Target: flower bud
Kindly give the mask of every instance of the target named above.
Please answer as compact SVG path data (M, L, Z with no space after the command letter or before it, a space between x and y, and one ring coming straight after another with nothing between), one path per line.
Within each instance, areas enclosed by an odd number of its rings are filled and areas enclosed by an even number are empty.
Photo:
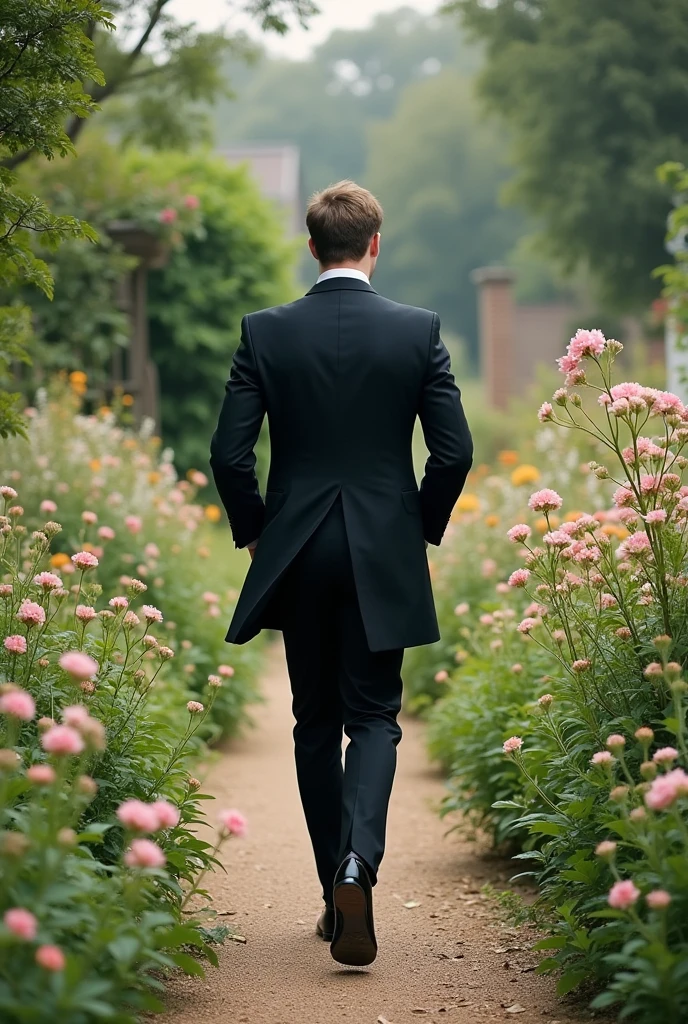
M648 780L653 780L657 774L657 765L651 761L645 761L640 766L640 773L643 779Z

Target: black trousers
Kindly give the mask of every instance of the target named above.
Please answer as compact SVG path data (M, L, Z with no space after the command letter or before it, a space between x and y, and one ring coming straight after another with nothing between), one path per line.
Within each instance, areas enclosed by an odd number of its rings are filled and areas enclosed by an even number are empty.
M397 718L401 706L403 650L369 651L357 597L341 497L286 572L279 589L284 640L293 698L295 756L299 789L325 901L331 902L334 875L343 857L352 850L368 865L374 884L384 852L387 812L396 766L396 747L402 737ZM350 741L342 764L343 731Z

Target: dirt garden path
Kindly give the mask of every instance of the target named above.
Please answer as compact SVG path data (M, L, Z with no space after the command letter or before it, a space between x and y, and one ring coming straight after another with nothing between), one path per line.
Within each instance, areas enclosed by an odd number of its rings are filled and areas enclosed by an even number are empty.
M217 809L236 806L249 817L250 836L225 846L226 875L218 872L209 882L217 910L247 939L245 944L229 942L219 950L220 970L209 968L205 981L179 977L169 986L168 1013L155 1019L171 1024L406 1024L425 1020L458 1024L511 1020L527 1024L560 1024L591 1019L587 1013L557 1003L553 981L532 973L538 956L529 952L532 934L503 926L479 890L487 882L498 884L509 878L509 866L483 855L471 844L448 835L435 810L443 794L442 780L427 765L421 723L406 718L390 818L387 855L376 891L376 925L381 953L370 969L343 969L332 961L326 944L313 934L320 907L317 880L299 802L292 759L290 697L283 652L276 646L269 657L264 687L266 703L256 710L256 728L231 744L211 768L204 787L217 797Z

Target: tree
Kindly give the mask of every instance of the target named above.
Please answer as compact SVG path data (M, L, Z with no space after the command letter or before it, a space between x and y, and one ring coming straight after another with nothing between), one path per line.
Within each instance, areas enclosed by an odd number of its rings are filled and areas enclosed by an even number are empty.
M517 174L509 194L542 220L548 251L569 271L581 263L588 268L604 302L621 309L643 308L658 292L650 271L663 260L666 217L670 207L668 191L655 175L656 166L666 161L688 159L688 0L538 0L454 0L446 6L462 13L466 26L486 45L486 64L479 83L490 108L505 120L513 137Z
M95 60L92 42L83 30L86 23L109 30L113 22L98 0L4 0L0 20L0 155L12 162L21 151L38 151L50 159L55 153L64 156L74 148L64 128L64 116L83 120L95 107L80 83L85 79L102 84L103 78ZM31 284L47 295L52 295L52 280L47 264L33 253L31 239L39 235L45 248L55 248L63 239L95 236L91 230L71 216L55 216L35 194L17 189L15 178L8 168L0 166L0 283L7 303L0 308L0 437L23 432L23 421L18 408L20 396L1 387L10 381L12 364L27 360L26 347L30 337L29 312L14 300L17 286Z
M151 353L160 375L162 434L166 444L173 446L176 463L181 469L207 467L209 438L215 425L233 354L239 340L241 319L245 313L294 298L293 267L295 257L294 244L285 242L279 214L262 198L245 168L231 168L220 158L197 154L173 153L134 158L133 166L147 169L162 186L179 181L200 200L203 231L188 237L184 247L172 253L168 265L149 275L149 320Z
M74 24L84 28L93 45L97 62L90 68L83 67L81 101L91 111L116 97L119 101L113 119L122 133L159 148L187 144L205 133L206 124L197 107L201 101L209 102L227 85L220 71L222 55L230 48L245 48L243 37L229 35L223 31L208 33L199 31L194 24L182 24L171 12L172 0L110 0L114 21L107 22L94 14L101 5L83 0L32 0L28 5L49 24L54 10L71 9ZM312 0L250 0L245 6L265 30L286 33L292 16L304 25L317 8ZM31 47L35 31L31 17L15 23L14 45L18 48ZM67 106L61 112L68 115L65 136L74 143L84 126L81 109ZM29 139L22 149L15 148L6 164L12 168L25 161L38 146ZM8 0L3 7L25 7L16 0ZM116 36L103 29L117 28ZM104 73L95 73L96 64Z
M256 141L288 141L300 146L304 191L308 194L344 177L361 178L366 168L369 145L376 146L375 138L367 134L369 124L392 117L406 86L431 78L443 69L452 67L471 75L480 64L480 47L467 45L460 29L447 19L427 17L407 7L379 16L366 30L336 31L318 47L308 61L293 61L270 58L264 54L254 65L242 66L235 58L227 61L224 74L237 86L237 97L218 100L213 112L215 136L218 145Z
M445 325L462 335L474 357L477 351L476 294L469 274L475 267L504 259L528 226L520 212L502 210L497 196L510 171L506 164L506 145L492 125L486 125L473 99L471 81L449 70L434 79L409 86L393 119L369 129L370 155L365 180L378 195L385 210L382 252L374 283L396 300L432 307L439 312Z

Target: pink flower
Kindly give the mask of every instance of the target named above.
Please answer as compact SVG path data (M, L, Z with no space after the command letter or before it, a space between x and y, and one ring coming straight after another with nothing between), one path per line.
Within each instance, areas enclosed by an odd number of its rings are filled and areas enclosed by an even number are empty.
M214 688L218 688L222 686L223 682L222 678L219 675L211 674L208 677L208 685Z
M653 761L658 764L666 765L671 763L678 758L678 751L672 747L668 746L658 749L653 756Z
M109 601L109 606L117 611L123 610L128 608L129 604L128 599L124 596L113 596Z
M166 207L161 209L158 215L159 221L164 224L171 224L175 222L177 218L177 211L172 207Z
M203 601L210 604L219 602L220 599L218 595L209 591L205 591L202 596Z
M5 638L4 644L5 649L11 653L18 654L22 654L26 653L27 647L27 642L25 637L20 635L11 635Z
M145 555L150 558L155 559L159 558L160 552L158 547L155 543L151 542L145 545L144 551Z
M623 881L617 881L610 890L607 898L609 905L615 909L625 910L634 905L640 896L640 891L631 880L625 880Z
M33 941L37 935L38 922L35 916L29 911L23 908L15 907L6 911L3 918L4 923L8 930L16 937L26 941Z
M646 895L646 901L649 907L656 910L665 909L668 907L672 899L671 894L665 890L658 889L650 892Z
M514 753L522 748L523 742L522 738L516 736L512 736L503 743L503 750L505 754Z
M218 817L221 828L231 834L241 838L245 836L247 832L247 821L244 815L236 809L230 809L221 812Z
M524 524L515 524L507 533L508 539L513 543L523 543L529 539L532 531L528 525Z
M204 705L197 701L192 700L188 701L186 706L189 713L194 714L200 713L204 711Z
M108 541L114 539L116 535L114 529L106 525L100 526L97 532L98 536L101 540Z
M41 587L45 590L50 590L62 587L62 581L60 577L54 573L45 571L36 575L33 580L34 584Z
M174 657L174 651L170 648L166 646L160 646L158 649L158 654L162 660L168 660Z
M84 741L77 731L68 725L54 725L41 736L41 744L46 752L61 756L72 756L80 754L84 749Z
M140 624L140 620L138 616L134 611L128 610L123 619L123 625L128 628L134 628Z
M605 840L597 844L595 851L596 855L603 858L610 858L615 854L617 847L617 843L611 840Z
M31 695L23 689L14 689L6 692L0 698L0 713L16 718L23 721L29 721L35 716L35 704Z
M15 617L27 625L27 627L44 624L46 617L45 612L41 605L28 599L22 601Z
M116 814L119 821L127 828L135 831L146 832L156 832L159 827L159 815L153 804L148 804L136 799L130 799L123 802L118 808Z
M93 525L97 522L98 518L97 514L95 512L88 510L84 510L81 515L82 521L87 525Z
M531 574L529 570L521 568L514 571L509 577L508 582L509 586L516 588L517 587L525 587Z
M667 518L667 512L663 509L656 509L647 513L644 520L649 524L661 524L666 522Z
M96 609L91 606L80 604L77 606L75 614L78 620L84 623L88 623L97 617Z
M625 746L626 741L624 736L620 734L612 734L607 737L606 744L607 748L613 751L621 749Z
M645 803L648 808L655 811L662 810L674 803L679 797L685 795L688 791L688 777L682 769L678 768L664 775L660 775L652 781L650 788L645 795Z
M129 848L124 855L124 862L128 867L137 868L162 868L166 860L165 855L161 848L152 840L139 838L133 840Z
M607 593L603 593L600 598L601 607L604 609L609 609L615 607L617 603L617 599L612 595Z
M93 676L98 670L98 663L88 655L82 652L76 651L70 651L62 654L59 659L59 663L60 667L75 679L78 680L87 679Z
M47 764L35 764L28 769L26 774L28 780L37 785L50 785L56 780L56 774L53 768Z
M150 605L142 605L142 611L144 616L148 622L163 622L163 616L159 609Z
M235 670L231 665L223 664L218 667L218 672L221 676L226 677L231 677L235 674Z
M591 759L591 763L594 765L603 766L608 766L612 765L615 759L609 751L605 750L596 752Z
M651 550L650 540L647 534L643 531L639 531L626 538L619 546L618 551L619 557L625 557L629 555L634 555L639 557Z
M62 719L65 724L78 730L86 726L90 718L89 711L85 706L77 704L65 707L62 711Z
M58 946L52 945L43 945L38 947L35 954L35 960L38 965L49 971L55 972L59 972L63 971L66 965L66 959L64 954Z
M634 502L635 498L633 491L626 487L620 486L615 491L612 499L615 505L620 508L629 506Z
M449 677L449 673L445 670L440 670L435 674L434 679L435 682L440 683L446 682Z
M185 208L191 210L195 210L199 208L200 204L200 200L195 194L189 194L184 197L184 204Z
M641 742L651 742L654 738L654 732L650 727L642 726L637 729L634 734L635 738Z
M126 527L132 535L136 535L142 530L143 522L139 516L133 515L127 515L124 521Z
M541 512L554 511L560 508L563 504L563 500L557 492L549 488L544 488L532 494L529 499L528 504L531 509L536 512Z
M8 485L2 485L0 488L0 495L6 500L15 500L18 496L18 492L12 487Z
M73 555L71 558L72 563L78 568L84 571L98 566L99 562L98 558L90 552L82 551Z
M468 602L461 602L456 606L454 610L454 614L458 617L462 616L468 613L470 609Z
M553 406L548 402L544 402L540 407L538 411L538 418L541 423L547 422L553 418Z
M540 624L538 619L530 617L525 617L516 627L518 631L526 635L528 635L532 630L534 628Z
M177 807L165 800L159 800L154 802L151 806L157 816L158 822L158 828L172 828L178 825L180 818L180 813Z
M57 505L54 501L49 499L44 499L40 504L39 508L40 512L48 515L53 514L57 511Z

